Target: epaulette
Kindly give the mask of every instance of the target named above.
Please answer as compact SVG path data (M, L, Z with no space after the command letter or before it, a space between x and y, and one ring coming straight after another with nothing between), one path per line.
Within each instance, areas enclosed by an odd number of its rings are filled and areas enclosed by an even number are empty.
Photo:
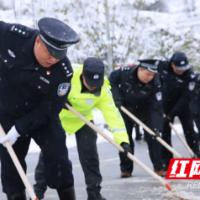
M15 24L12 26L11 27L10 31L16 34L24 37L27 38L30 36L31 32L33 29L27 27L19 24Z
M71 63L69 66L69 62L67 58L65 59L63 59L60 63L61 68L64 73L66 76L68 78L72 76L73 76L73 70L71 66Z
M132 68L128 66L127 66L125 66L121 68L121 71L128 71Z

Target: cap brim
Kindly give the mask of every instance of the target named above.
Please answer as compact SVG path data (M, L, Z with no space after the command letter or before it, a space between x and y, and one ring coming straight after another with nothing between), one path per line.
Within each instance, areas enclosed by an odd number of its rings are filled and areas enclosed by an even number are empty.
M151 64L145 63L140 63L140 65L150 71L150 72L157 73L157 66Z
M65 57L67 53L67 49L66 49L62 51L56 50L53 48L47 45L46 46L50 54L54 57L58 59L62 59L65 58Z
M103 85L104 79L100 80L96 80L92 79L94 80L88 79L85 75L85 80L88 86L93 87L102 87Z
M189 64L188 64L184 66L176 66L175 64L175 66L178 71L185 71L191 68Z
M146 69L149 71L155 73L157 73L157 70L149 68Z

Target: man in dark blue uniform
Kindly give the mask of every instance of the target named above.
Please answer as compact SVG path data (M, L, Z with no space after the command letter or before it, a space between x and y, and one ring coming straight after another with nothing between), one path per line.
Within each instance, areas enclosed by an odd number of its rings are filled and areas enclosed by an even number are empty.
M156 132L158 136L161 131L162 133L163 117L162 99L161 86L159 75L155 72L157 72L157 60L141 60L138 66L130 67L124 67L111 73L109 80L112 88L111 90L117 107L123 106L127 109L143 122L155 132ZM158 175L162 175L164 171L160 153L161 149L161 146L157 140L145 131L145 136L148 145L150 157L153 164L154 170ZM120 153L121 165L120 163L121 171L121 177L130 177L133 170L133 162ZM135 122L122 112L121 113L123 118L125 122L126 127L129 138L131 148L134 155L134 142L132 136L132 130L135 125Z
M68 26L64 23L54 18L42 18L38 23L39 30L29 28L19 24L10 24L0 21L0 119L0 123L7 135L0 139L2 144L6 141L10 141L23 168L26 171L25 157L32 137L39 146L43 152L44 160L46 181L49 187L56 189L61 200L75 200L74 183L71 163L68 157L68 151L65 143L66 135L61 125L58 115L63 107L70 89L70 83L73 73L69 59L65 56L69 45L79 42L79 36ZM26 200L24 185L5 147L0 144L1 172L1 177L3 188L3 192L6 193L9 200Z
M169 125L169 122L173 123L175 116L179 117L183 128L187 143L194 152L198 158L200 157L200 153L198 137L194 130L192 114L190 110L189 105L191 98L191 94L193 93L195 86L195 75L188 62L188 60L185 54L181 52L177 52L172 55L171 59L167 59L159 62L158 70L161 76L163 98L163 102L164 112L166 115L164 122L164 128L163 132L162 137L170 146L171 144L171 129ZM174 156L167 149L163 147L162 156L165 166L165 170L167 170L170 160Z

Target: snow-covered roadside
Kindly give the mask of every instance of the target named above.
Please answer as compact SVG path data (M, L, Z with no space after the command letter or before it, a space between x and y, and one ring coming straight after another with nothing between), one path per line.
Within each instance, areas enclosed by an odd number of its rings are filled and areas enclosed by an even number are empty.
M109 130L104 128L104 126L106 123L101 112L98 110L94 110L94 123L109 136L112 138L113 138L112 134ZM72 135L67 137L67 141L66 144L68 148L71 148L76 146L76 142L75 135ZM29 153L39 152L40 150L40 149L36 143L32 139L29 149ZM174 126L179 133L183 134L183 130L180 124L175 124ZM98 135L98 138L97 143L101 143L108 142L100 135ZM135 128L133 131L133 139L135 136ZM175 134L174 132L171 133Z

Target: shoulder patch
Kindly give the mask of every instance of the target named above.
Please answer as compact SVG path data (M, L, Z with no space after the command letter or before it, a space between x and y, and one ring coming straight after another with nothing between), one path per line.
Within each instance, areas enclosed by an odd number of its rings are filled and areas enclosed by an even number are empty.
M162 93L161 92L157 92L156 95L156 97L157 101L158 101L162 100Z
M190 91L193 91L195 87L195 82L190 82L188 87Z
M31 28L29 28L25 26L19 24L15 24L11 27L10 31L14 33L23 37L28 38L29 37L31 32Z
M58 96L62 97L63 95L64 97L65 93L66 95L70 87L70 83L61 83L58 87L58 91L57 92Z

